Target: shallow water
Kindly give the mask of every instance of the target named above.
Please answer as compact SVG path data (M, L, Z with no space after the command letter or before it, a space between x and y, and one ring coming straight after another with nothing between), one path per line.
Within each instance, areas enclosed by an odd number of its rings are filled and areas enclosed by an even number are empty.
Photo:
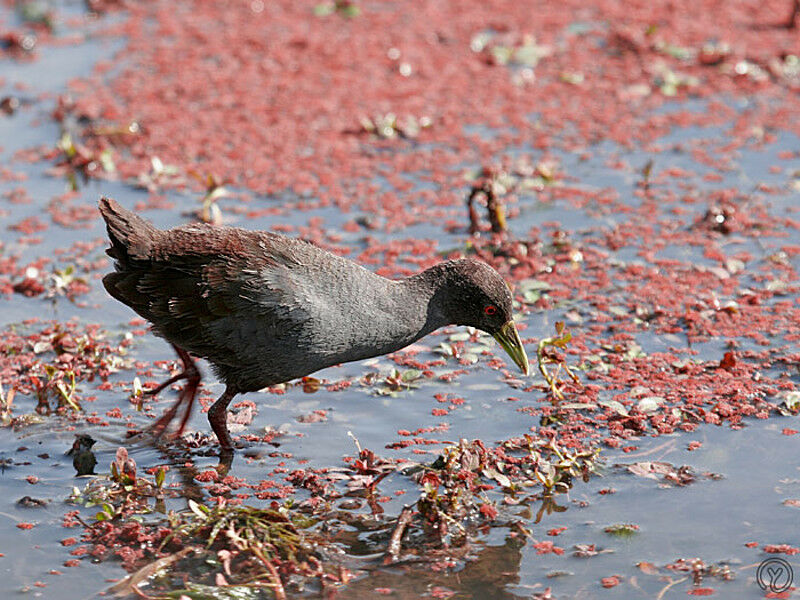
M373 597L375 588L393 588L395 597L416 598L440 586L456 592L458 598L526 598L551 586L557 598L655 598L671 581L641 572L635 564L646 561L660 567L682 557L730 565L734 581L704 581L720 597L762 597L754 579L756 566L766 555L745 543L800 545L796 508L782 504L784 500L800 498L798 436L781 434L784 427L798 427L796 418L774 418L767 421L750 420L742 430L705 426L692 433L634 440L635 452L604 450L602 473L555 500L567 511L546 515L532 529L535 540L550 540L565 550L565 555L543 554L508 537L506 528L496 528L476 542L471 561L455 573L414 572L411 578L401 569L376 569L341 591L341 598ZM461 439L501 440L539 427L539 419L516 410L539 401L508 385L482 358L454 384L422 379L418 388L382 397L357 383L342 392L307 394L295 386L282 395L262 393L245 395L260 408L248 431L258 433L273 425L285 433L264 450L290 453L285 466L327 467L356 452L351 432L363 446L389 457L429 462L437 456L440 445L423 446L429 454L384 448L398 439L398 430L438 425L436 392L462 395L467 401L447 414L448 431L424 436L431 440L456 442ZM62 567L70 551L58 542L80 531L60 527L73 486L82 487L86 481L74 477L70 458L63 454L72 444L75 428L67 419L52 417L17 431L0 429L0 479L4 493L0 511L0 596L24 590L36 596L78 599L92 596L124 573L117 563L84 561L77 567ZM22 182L0 182L0 193L22 186L33 200L29 205L0 201L0 224L5 255L17 255L20 266L77 242L103 238L104 232L98 218L86 229L70 229L52 223L39 244L29 244L7 227L42 212L49 199L67 190L65 180L45 175L48 164L13 161L16 151L56 141L59 129L47 117L70 78L87 75L98 57L119 49L118 40L96 39L77 46L40 48L35 62L0 61L4 81L0 96L11 92L19 81L31 86L25 95L35 100L10 117L0 115L0 164L28 177ZM15 295L0 299L0 328L32 317L102 324L114 340L130 330L131 311L109 298L93 273L83 309L63 298L54 302ZM655 168L680 167L695 172L690 179L703 193L729 186L749 191L759 183L786 186L786 174L769 172L779 152L798 148L797 137L779 131L776 142L742 151L722 182L702 181L709 169L698 165L687 152L664 152L656 158ZM580 187L590 190L613 189L623 206L641 206L634 194L647 154L600 144L586 160L570 154L559 155L560 167ZM542 202L537 192L518 195L519 216L509 221L511 231L523 239L531 228L553 220L577 239L622 223L629 217L613 210L602 214L576 209L564 201ZM323 230L341 234L340 245L359 251L360 237L340 230L344 221L364 215L342 213L329 207L297 212L287 199L255 198L253 205L282 207L278 222L302 227L321 217ZM686 487L660 486L658 481L637 477L614 465L639 460L661 460L724 476L720 480L703 478ZM382 241L413 236L437 240L440 250L464 247L464 231L449 232L433 221L395 232L374 231L369 234ZM128 206L147 199L148 193L118 182L89 182L73 203L94 205L99 195L108 195ZM97 439L98 472L106 473L126 427L123 420L108 418L109 426L90 430ZM101 415L120 405L140 427L148 421L129 406L123 390L100 391L85 383L81 392L98 398L84 407ZM677 129L659 142L666 147L702 142L723 145L724 127ZM358 378L371 371L389 372L396 364L382 358L325 370L314 376L332 381ZM238 455L229 474L251 480L267 479L279 460L273 457L247 458ZM144 215L163 228L187 221L181 212L197 206L192 196L168 192L176 210L147 210ZM170 347L150 334L137 338L128 353L138 361L172 360ZM406 478L396 473L381 483L381 492L393 498L382 506L389 515L416 498L394 494L410 489ZM528 313L526 338L549 334L567 308ZM140 468L177 460L147 446L130 449ZM701 249L671 246L660 255L705 264ZM660 351L676 341L644 333L635 337L646 352ZM618 523L637 523L640 532L627 540L610 536L603 528ZM276 224L276 216L245 220L226 212L231 224L267 229ZM423 357L458 329L452 328L420 341ZM775 215L796 205L796 193L770 198ZM590 558L571 557L574 544L593 544L605 552ZM698 345L701 359L719 357L724 339ZM693 586L686 580L665 591L663 598L682 598ZM701 216L706 204L697 203L680 217L686 227ZM23 508L16 501L26 495L50 501L45 508ZM742 248L765 257L776 240L757 245L743 241ZM325 409L326 422L300 423L296 417ZM611 590L602 589L600 579L618 574L624 582ZM189 429L207 431L206 416L196 411ZM17 396L16 411L32 412L34 400ZM612 158L630 163L630 173L606 168ZM209 376L205 389L209 396L218 396L223 388ZM134 372L123 371L111 377L129 388ZM197 470L216 464L216 458L194 457ZM619 260L638 261L632 250L619 250ZM177 469L169 472L167 482L180 483ZM546 530L567 527L559 536L547 536ZM17 529L18 522L35 523L33 530ZM166 406L173 395L164 393L157 406ZM703 442L698 450L685 450L690 441ZM102 257L102 244L89 257ZM529 148L519 148L519 154L536 154ZM82 512L89 519L97 509ZM459 368L453 361L444 370ZM598 494L611 487L616 493Z

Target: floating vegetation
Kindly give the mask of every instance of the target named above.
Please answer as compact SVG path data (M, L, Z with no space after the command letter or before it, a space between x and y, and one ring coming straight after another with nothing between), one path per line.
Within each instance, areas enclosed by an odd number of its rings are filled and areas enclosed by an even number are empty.
M201 200L201 207L197 213L197 215L201 222L214 225L222 224L222 214L217 203L219 199L230 196L230 192L224 187L228 182L224 180L220 180L214 175L210 173L203 175L192 170L189 174L202 184L205 188L204 194Z
M139 174L136 181L136 185L151 192L155 192L164 187L179 185L185 183L185 179L182 175L180 169L174 165L166 165L156 156L150 157L150 170Z
M580 380L561 354L557 353L556 350L565 350L572 338L571 334L566 328L564 322L555 323L556 335L551 337L542 338L539 342L537 348L537 360L539 370L549 387L551 395L556 402L566 399L563 390L565 385L569 383L579 386ZM569 382L562 377L562 371L569 377ZM556 365L554 371L552 365Z
M44 157L56 161L55 165L48 171L49 175L66 177L73 192L78 190L80 181L85 185L90 178L102 178L109 179L118 176L115 160L121 148L128 151L142 133L140 124L135 120L117 122L101 118L98 114L76 101L72 96L64 94L59 96L51 117L60 125L61 134L53 151L46 153Z
M3 410L5 424L13 427L31 421L31 415L12 416L11 400L17 398L16 406L20 407L19 396L32 395L36 400L36 413L42 415L65 411L80 411L79 383L98 379L104 380L113 372L123 368L128 364L123 355L128 342L124 340L118 345L112 345L105 340L106 334L97 326L86 326L82 328L75 322L37 324L35 320L29 323L10 326L0 334L0 383L7 388Z
M108 527L102 527L102 533L96 528L99 523L125 526L131 523L144 524L140 516L165 511L164 501L167 496L176 497L179 490L164 488L166 468L162 467L153 470L154 474L152 481L146 477L137 475L135 462L128 454L126 448L120 447L111 466L111 475L95 477L82 489L75 487L69 499L70 503L86 508L100 507L100 511L94 514L94 523L83 523L87 527L86 538L93 541L98 535L108 536L109 532ZM77 436L71 452L75 458L90 450L95 441L88 436ZM114 549L124 547L124 541L120 540L114 546L106 544L95 553L105 556L111 552L122 555Z
M309 530L318 521L294 509L291 502L282 506L275 502L267 509L230 503L218 496L216 506L208 507L189 498L187 510L172 510L157 519L152 517L166 511L164 499L178 497L179 489L164 487L166 469L156 469L152 479L136 475L136 464L121 447L111 465L111 476L94 478L83 490L75 489L70 501L85 508L99 507L93 523L85 523L84 539L92 544L91 556L101 559L117 556L132 573L108 591L118 595L147 592L149 596L192 594L216 586L228 591L267 588L278 598L285 598L287 587L299 588L301 579L316 580L323 586L348 581L348 570L329 559L338 552L325 537Z
M625 538L632 537L639 533L639 526L635 524L624 523L620 524L608 525L604 530L608 534L617 537L621 537Z
M409 369L402 372L394 368L389 374L383 377L377 373L369 373L361 379L362 384L366 386L372 387L377 395L382 395L396 397L399 392L406 391L419 387L415 382L424 376L418 369Z
M536 38L530 34L503 34L492 31L484 31L473 36L470 42L470 49L474 52L480 54L488 65L500 65L510 67L514 75L512 80L515 85L519 85L535 80L534 69L542 59L552 54L553 50L550 46L537 43Z
M479 197L485 204L489 222L493 233L503 233L507 229L504 205L501 198L509 191L500 181L500 173L493 169L484 168L481 176L473 185L467 199L470 223L469 232L473 235L480 231L480 220L474 204Z
M666 487L671 485L678 486L685 486L696 482L698 478L717 480L722 478L722 476L714 473L703 473L698 475L690 466L686 465L679 467L663 461L642 461L632 464L624 465L628 472L638 476L650 479L662 481L661 486Z
M558 179L555 162L542 161L535 165L523 160L517 160L511 167L499 166L483 167L478 172L468 174L467 178L471 185L467 203L470 224L469 231L472 236L481 230L480 218L475 205L479 202L485 205L492 233L501 233L506 231L506 202L514 198L513 194L534 190L542 190L546 186L556 185Z
M285 597L285 583L294 578L317 579L323 586L348 580L347 570L330 561L322 562L321 558L326 556L325 547L329 545L323 536L314 534L308 530L316 521L296 512L280 506L265 509L231 505L223 501L211 508L189 500L189 510L171 514L168 519L171 534L162 541L161 548L180 546L182 550L189 546L193 548L195 561L201 559L209 566L218 570L213 579L208 577L208 584L229 586L264 587L272 589L276 597ZM206 567L209 576L212 570Z
M361 10L358 4L355 0L334 0L321 3L314 7L314 14L319 17L325 17L334 14L338 14L344 17L350 18L360 16Z
M122 0L86 0L87 11L36 0L4 3L0 58L17 61L0 92L0 120L9 133L1 168L0 286L8 320L55 310L65 330L89 310L107 326L120 318L104 300L98 277L108 269L95 208L97 179L121 179L138 211L159 208L158 218L172 223L183 210L218 223L217 185L236 190L223 214L251 228L272 227L350 255L381 275L408 276L439 260L470 254L494 265L514 288L518 322L530 351L539 347L540 370L529 380L512 373L479 334L461 329L388 358L398 366L366 377L314 378L252 397L279 405L252 421L251 409L234 415L242 450L234 467L193 471L192 462L208 463L209 437L192 433L165 448L172 470L165 471L151 450L147 466L118 455L109 471L104 445L77 437L71 457L60 457L70 434L48 435L52 428L92 423L94 436L138 428L158 407L140 396L171 364L152 364L144 346L132 377L109 374L130 364L127 343L94 333L98 357L35 323L0 333L0 419L7 437L0 468L41 494L88 485L80 515L94 532L65 560L119 559L133 576L110 591L166 597L261 597L312 593L347 580L353 564L375 573L351 583L348 595L500 595L519 590L532 597L575 595L575 587L623 586L617 595L647 597L712 594L720 558L654 566L622 553L645 546L663 551L661 511L650 511L635 545L601 530L625 509L627 488L701 486L704 501L715 497L714 476L696 467L719 450L724 435L746 437L750 453L735 452L725 470L745 500L759 506L756 482L771 490L776 513L761 537L730 553L743 572L730 595L746 596L759 553L798 554L779 529L793 518L799 496L764 470L748 473L748 457L772 465L797 438L798 388L798 214L791 193L800 190L796 120L800 68L796 33L800 1L785 0L774 10L720 10L703 0L691 11L660 2L634 12L627 3L552 4L544 18L523 3L417 3L201 3L184 10ZM613 549L620 564L605 577L552 579L519 568L540 554L592 557ZM300 575L290 573L290 546L275 545L277 579L255 553L244 557L226 532L231 525L243 540L249 527L261 545L283 535L310 540L318 554L295 553ZM57 581L52 545L41 544L44 560L15 569L5 586L33 592ZM358 448L342 465L326 443L362 426L387 450ZM594 495L577 481L591 474L600 447L615 449L607 487ZM35 545L52 536L52 518L6 523L11 532ZM585 501L606 514L592 539L575 539ZM741 540L744 532L718 514L702 520ZM60 194L63 183L40 185L46 167L80 191ZM289 425L285 436L264 427L273 414ZM60 253L72 242L83 245L82 259ZM128 5L125 21L97 17ZM45 505L32 495L21 498L20 507ZM253 581L238 576L238 564L250 565ZM163 545L173 523L184 532ZM145 332L145 323L131 321L132 336ZM206 538L224 520L210 549ZM99 57L90 75L85 58Z
M446 448L438 459L429 467L423 467L414 477L423 489L416 506L427 529L435 534L441 543L462 544L466 542L467 532L465 524L470 518L479 516L491 522L499 517L499 508L485 493L497 486L505 494L507 503L513 505L523 502L523 496L528 496L528 501L568 491L575 477L586 479L595 468L596 451L571 451L558 447L555 443L537 440L527 434L522 438L510 440L495 448L488 448L479 440L468 442L464 439L457 445Z
M113 173L115 169L109 150L95 151L75 141L69 132L63 131L57 143L56 148L59 153L55 166L48 172L52 175L57 176L62 175L66 177L72 190L75 191L79 189L78 176L80 176L84 184L101 169L106 173Z
M363 131L383 139L392 139L396 138L411 139L417 138L422 130L432 126L432 120L426 116L419 118L410 115L400 118L392 112L387 114L373 117L362 117L360 120L360 125Z
M693 586L686 594L694 596L710 596L715 594L715 589L708 586L708 579L716 579L720 581L730 581L734 579L734 572L729 565L725 563L709 564L698 558L685 559L681 558L661 567L646 561L638 562L636 565L643 575L654 577L658 577L660 581L665 583L657 597L662 599L671 588L679 583L689 582Z
M401 464L384 459L355 441L359 453L344 468L331 470L321 481L318 473L295 471L289 479L312 492L312 498L299 504L290 498L281 503L273 500L266 506L251 506L216 495L211 506L189 498L186 510L166 510L164 499L177 497L178 488L165 486L165 468L155 469L153 479L137 475L135 463L121 447L111 467L111 476L94 478L82 491L76 489L70 501L85 507L100 507L92 523L86 523L84 539L92 545L91 556L102 559L117 556L132 574L109 590L117 594L129 593L134 586L151 597L197 592L211 585L227 591L270 589L278 599L311 583L321 589L351 580L353 560L346 561L337 543L337 531L345 524L367 527L380 537L384 564L441 559L437 549L468 548L482 523L498 521L503 510L497 499L499 492L512 505L543 500L538 519L545 512L564 510L555 503L552 496L568 491L575 477L587 478L594 469L596 451L569 451L552 442L525 436L489 449L479 440L448 446L432 465ZM332 507L342 485L348 494L364 497L373 516L383 514L378 485L401 467L419 485L420 497L396 516L376 522L367 515L353 514ZM527 538L526 522L505 516L508 526Z

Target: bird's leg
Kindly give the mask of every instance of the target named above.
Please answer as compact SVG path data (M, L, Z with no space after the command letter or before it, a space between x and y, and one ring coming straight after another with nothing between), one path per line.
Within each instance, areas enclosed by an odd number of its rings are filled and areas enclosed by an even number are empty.
M183 414L176 435L181 436L190 416L194 401L201 379L200 373L188 352L173 344L175 350L182 362L184 367L183 371L152 391L154 394L175 381L185 378L187 382L178 399L150 428L150 432L157 436L161 436L175 417L179 409L183 408Z
M167 380L156 387L152 389L144 391L142 394L148 396L156 396L167 387L172 384L182 379L187 377L186 373L182 370L181 372L171 377Z
M184 406L183 413L179 427L175 433L176 437L181 435L189 418L200 380L199 376L196 378L190 379L181 391L178 400L148 429L157 437L163 434L168 426L174 419L179 409Z
M142 395L155 396L170 385L182 379L186 379L191 380L195 378L199 381L200 375L191 356L183 349L173 344L171 344L183 364L183 370L151 390L144 391Z
M217 436L222 451L226 453L232 452L233 448L232 440L227 427L227 408L234 396L239 392L229 385L217 401L208 409L208 419L212 429Z
M195 379L189 379L185 387L182 391L178 403L176 403L176 409L182 402L184 406L184 412L175 435L179 438L183 433L188 421L191 416L194 401L199 385L200 380L199 376Z

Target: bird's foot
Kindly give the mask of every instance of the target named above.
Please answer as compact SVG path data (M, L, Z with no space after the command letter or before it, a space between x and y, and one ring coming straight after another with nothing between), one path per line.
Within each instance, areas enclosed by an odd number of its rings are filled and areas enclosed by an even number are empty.
M219 456L219 461L216 469L222 477L226 476L228 473L232 464L235 453L232 449L228 450L224 449L220 449Z
M152 389L146 390L142 392L142 395L147 396L153 397L157 395L166 388L172 384L180 380L188 377L187 371L183 371L176 375L171 377L167 380L156 387Z
M228 387L222 395L208 410L208 419L212 429L217 436L220 446L221 451L226 452L233 452L234 448L233 442L227 427L227 408L230 402L236 393L232 388Z
M194 380L198 384L201 376L194 361L188 352L172 343L173 347L184 368L179 373L171 377L154 388L143 392L143 395L150 396L155 396L172 384L183 379L187 379L190 385Z
M151 396L155 396L172 384L183 379L187 379L190 385L194 382L199 384L200 378L200 373L190 355L185 351L173 345L179 357L183 364L183 370L152 389L144 391L142 395Z

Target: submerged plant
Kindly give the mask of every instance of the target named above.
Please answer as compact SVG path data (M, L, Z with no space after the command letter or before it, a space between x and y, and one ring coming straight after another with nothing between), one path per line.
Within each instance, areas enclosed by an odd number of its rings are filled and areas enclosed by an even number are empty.
M9 424L11 420L11 409L16 390L13 386L5 392L1 381L0 383L0 426L5 426Z
M49 173L53 175L62 175L66 177L73 192L79 189L78 179L79 174L85 184L91 176L96 176L101 172L112 173L116 170L109 151L105 149L99 149L93 150L75 140L69 131L62 129L61 135L56 145L57 156L58 160Z
M361 12L359 5L353 0L335 0L323 2L314 7L314 14L319 17L325 17L335 13L348 18L357 17Z
M189 172L193 177L205 186L205 192L201 202L201 207L197 214L202 222L216 225L222 223L222 215L217 203L219 199L230 196L229 191L224 187L228 180L220 180L214 175L210 173L203 175L196 172Z
M151 541L136 562L138 569L114 587L112 591L143 594L141 588L147 581L153 589L148 595L176 597L184 593L192 597L200 590L214 590L214 595L231 593L238 597L250 590L269 589L276 598L285 598L287 581L297 583L304 578L319 580L323 584L349 580L349 572L332 561L323 562L327 542L324 537L310 532L309 527L316 523L291 507L291 503L280 507L275 501L269 509L235 505L219 497L217 506L209 507L189 499L188 509L178 512L170 511L165 522L143 526L141 530ZM168 566L172 576L149 580L156 571L164 571ZM96 532L104 536L107 526L95 525Z
M498 448L487 448L479 439L469 442L462 440L458 445L447 447L431 467L424 467L416 477L423 490L416 506L425 522L436 530L441 543L448 536L457 541L464 541L467 532L463 524L468 517L479 514L489 520L495 520L500 512L485 493L496 485L512 498L525 490L542 489L541 496L546 498L569 490L575 477L587 478L593 470L598 450L569 450L561 447L553 441L537 440L527 434L521 438L506 441ZM512 499L511 504L519 503Z
M164 186L176 186L184 183L184 178L181 174L181 170L177 166L164 164L157 156L150 157L150 169L146 172L140 173L136 181L136 185L151 192L155 192Z
M3 374L3 383L12 384L12 389L5 398L2 409L4 423L8 425L23 425L29 421L25 416L13 417L11 411L14 394L33 396L37 402L36 411L40 416L67 410L80 411L79 384L99 378L105 381L109 374L128 365L123 357L127 341L114 345L109 344L98 327L90 326L80 329L75 322L64 323L45 324L34 330L28 325L12 325L0 333L0 370Z
M480 220L475 205L476 200L480 199L485 203L488 219L493 233L501 233L507 230L504 201L501 199L508 193L508 189L501 181L505 174L501 169L484 168L480 176L472 186L467 201L470 223L469 232L473 235L480 231Z
M556 335L541 339L538 344L537 355L538 368L548 385L554 399L561 402L565 397L562 390L567 381L561 377L561 372L565 372L573 384L580 385L580 380L563 358L551 350L556 349L565 349L573 337L562 321L555 323ZM553 371L550 365L556 365Z
M411 139L417 138L422 130L428 128L432 125L431 119L426 116L420 117L419 119L411 115L401 118L397 117L394 113L388 113L384 115L378 115L374 117L361 117L360 124L362 130L367 133L372 134L382 139L392 139L396 138Z

